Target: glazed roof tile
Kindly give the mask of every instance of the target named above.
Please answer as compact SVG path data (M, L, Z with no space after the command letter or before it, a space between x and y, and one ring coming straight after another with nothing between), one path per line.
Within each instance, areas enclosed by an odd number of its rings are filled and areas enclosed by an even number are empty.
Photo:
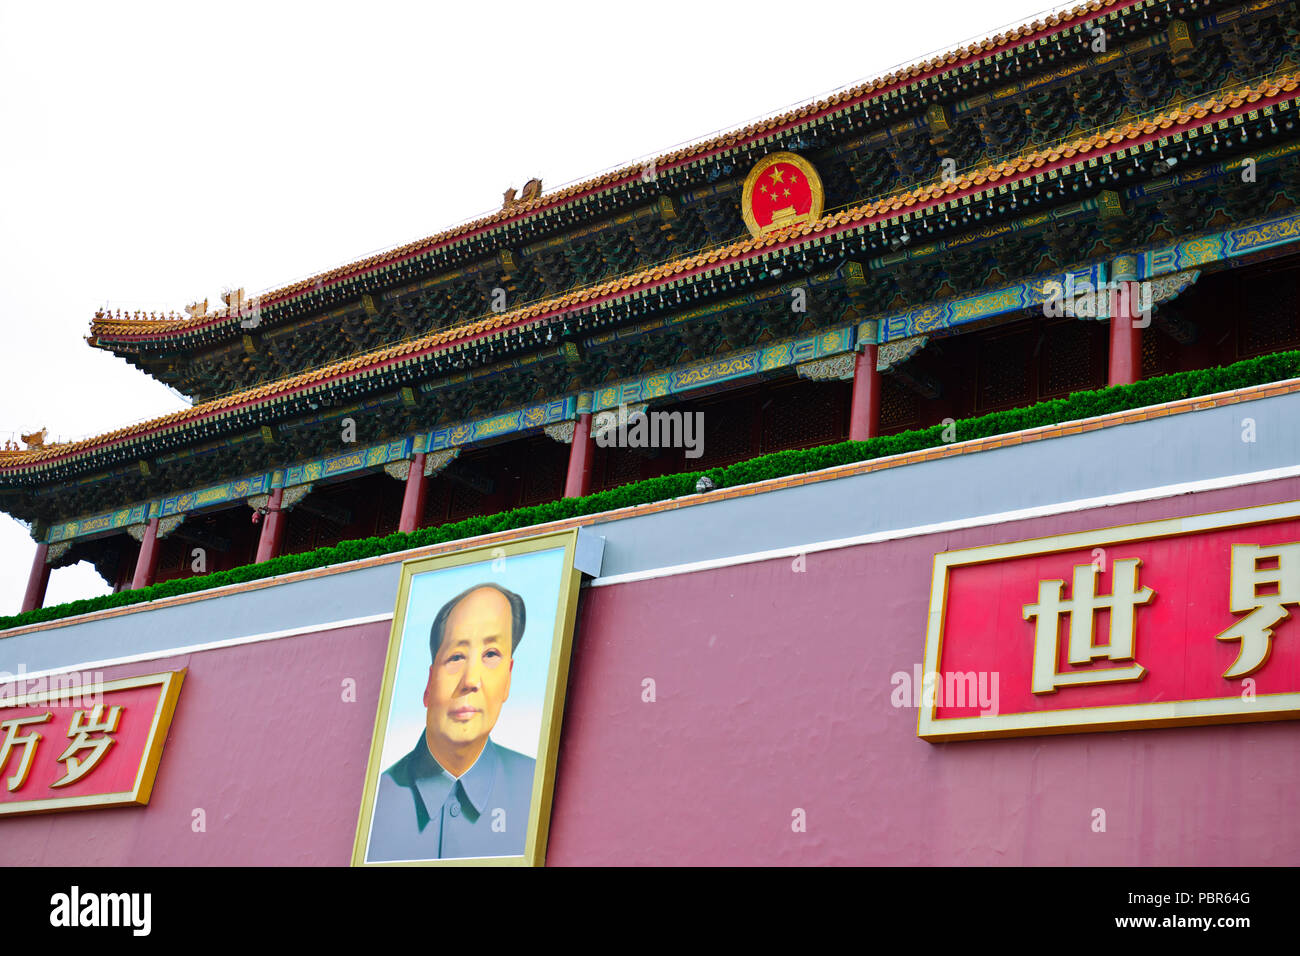
M1084 4L917 63L789 111L673 151L647 162L626 166L443 231L261 294L260 299L264 307L289 298L298 293L395 262L464 237L532 214L637 177L649 166L664 170L708 154L727 149L817 115L890 90L973 59L981 59L1028 38L1093 17L1097 12L1134 6L1143 0L1090 0ZM92 336L159 334L189 330L228 318L228 310L221 309L197 318L150 317L129 319L97 317L92 323Z
M959 175L951 182L936 182L824 216L814 223L791 225L756 238L744 240L513 310L405 341L272 382L239 391L156 418L85 440L18 451L0 451L0 472L70 456L124 439L173 432L197 420L221 418L237 410L281 396L314 391L333 381L395 364L421 353L447 351L508 327L522 327L541 317L558 317L585 303L599 301L633 289L650 288L673 277L693 273L711 265L744 259L752 253L792 246L805 236L860 226L890 218L890 214L951 200L978 190L983 185L1017 178L1095 151L1109 153L1169 129L1192 127L1200 120L1300 90L1300 73L1283 74L1253 86L1224 92L1142 121L1130 122L1065 143L1041 149Z

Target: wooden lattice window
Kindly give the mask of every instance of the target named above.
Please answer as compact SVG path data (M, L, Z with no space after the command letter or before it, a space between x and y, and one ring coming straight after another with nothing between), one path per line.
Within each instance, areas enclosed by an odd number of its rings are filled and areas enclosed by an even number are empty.
M1090 327L1084 320L1072 320L1056 323L1045 328L1043 377L1040 391L1042 396L1056 396L1093 387Z
M612 488L638 480L640 473L640 459L638 451L623 448L611 447L605 451L605 488Z
M1238 355L1242 358L1300 347L1300 304L1297 300L1297 273L1289 272L1282 275L1243 280L1237 283L1240 303Z
M700 469L731 463L749 457L753 454L752 415L750 403L747 399L703 405L688 405L681 408L683 415L703 412L704 436L703 454L700 458L687 460L691 468Z
M448 521L452 522L483 513L484 507L484 495L465 485L453 484L451 491L451 500Z
M377 507L375 535L385 535L396 531L399 526L404 495L399 495L394 492L399 489L404 490L404 483L399 483L384 475L384 480L391 483L391 487L382 487Z
M918 422L920 405L917 393L888 374L882 380L881 397L880 428L885 431L900 429Z
M435 477L431 479L426 490L423 519L421 523L421 527L437 526L445 522L448 511L450 493L448 483L444 480Z
M804 447L836 441L842 437L840 390L832 384L818 383L812 387L787 389L774 393L765 413L763 444L764 451Z
M315 543L318 520L315 516L299 509L284 514L285 524L282 553L301 553L312 549ZM260 521L264 522L268 519L264 515Z
M1141 336L1141 377L1146 378L1167 374L1176 370L1175 343L1153 325L1143 330Z
M1036 340L1036 334L1027 330L988 338L981 344L978 363L978 388L976 398L978 410L986 410L1028 403L1033 400L1032 386L1031 353Z
M567 457L558 455L555 449L542 448L529 455L524 465L522 505L529 505L550 501L563 496ZM567 451L568 446L561 446L556 443L556 449L563 448ZM548 443L553 441L547 438Z

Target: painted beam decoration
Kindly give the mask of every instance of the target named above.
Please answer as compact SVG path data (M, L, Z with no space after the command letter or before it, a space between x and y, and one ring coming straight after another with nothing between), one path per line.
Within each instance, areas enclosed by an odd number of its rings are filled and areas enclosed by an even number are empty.
M475 442L536 429L573 417L575 399L571 396L531 405L518 409L437 429L427 434L426 449L432 451L458 447Z
M1300 502L1285 503L941 553L934 560L918 736L933 741L1300 718L1300 626L1291 617L1300 602Z
M394 461L411 457L411 438L406 438L374 446L362 448L339 455L320 459L285 469L284 487L321 480L360 470L379 467Z
M878 323L881 343L928 333L1004 314L1040 308L1062 289L1102 288L1106 281L1106 267L1104 263L1093 263L1065 273L1041 275L984 292L937 302L921 307L880 314L865 321L859 326L860 336L868 333L867 322Z
M151 515L150 503L140 503L128 507L56 524L51 527L47 541L53 543L107 531L122 530L131 525L146 521Z
M633 404L776 370L847 351L854 346L854 328L847 326L767 346L747 350L620 382L598 389L593 393L592 410L599 411L617 408L621 405Z
M261 494L267 494L272 490L273 473L268 472L262 474L230 481L198 490L165 497L160 501L156 510L151 510L149 515L161 517L180 514Z
M1238 228L1206 234L1145 251L1142 256L1143 276L1150 277L1185 270L1300 241L1300 214L1290 214L1264 219Z
M185 672L181 670L107 681L83 680L79 673L36 679L41 688L7 696L17 685L0 685L0 816L128 805L148 804Z

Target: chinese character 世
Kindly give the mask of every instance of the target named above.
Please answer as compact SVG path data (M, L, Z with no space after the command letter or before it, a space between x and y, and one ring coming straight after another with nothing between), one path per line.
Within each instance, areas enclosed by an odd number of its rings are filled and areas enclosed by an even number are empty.
M18 769L6 782L7 789L11 792L20 788L27 778L34 757L36 745L42 735L34 731L24 736L19 736L18 731L22 726L42 723L50 720L54 714L48 712L42 715L10 719L0 722L0 732L4 732L4 738L0 745L0 775L7 766L12 749L16 745L22 745L23 752Z
M50 787L61 787L72 783L89 773L100 761L114 741L109 734L116 733L122 706L111 706L107 719L101 720L104 704L98 704L93 708L89 722L85 720L85 711L79 710L74 713L67 735L72 741L57 761L66 762L67 770L64 776L52 783ZM73 755L83 750L91 750L90 756L79 759ZM90 737L97 733L106 734L101 737Z
M1075 566L1071 596L1068 600L1062 597L1063 580L1040 580L1037 603L1024 605L1023 618L1036 618L1032 682L1032 692L1036 694L1054 693L1061 686L1140 680L1146 669L1135 662L1127 667L1060 672L1058 661L1058 630L1062 614L1069 614L1068 661L1075 665L1088 664L1099 658L1120 661L1134 661L1134 629L1137 605L1148 603L1155 593L1150 587L1136 587L1140 558L1113 561L1112 595L1096 595L1098 569L1093 565ZM1095 612L1102 609L1110 609L1110 641L1104 645L1094 644Z
M1238 656L1223 676L1227 678L1240 678L1252 674L1265 664L1271 651L1272 628L1290 614L1283 605L1300 603L1300 542L1269 547L1253 545L1236 545L1232 546L1230 581L1230 610L1234 613L1248 615L1217 636L1220 641L1239 640L1241 644ZM1271 593L1259 593L1260 587L1276 589ZM1260 567L1263 563L1276 561L1276 567Z

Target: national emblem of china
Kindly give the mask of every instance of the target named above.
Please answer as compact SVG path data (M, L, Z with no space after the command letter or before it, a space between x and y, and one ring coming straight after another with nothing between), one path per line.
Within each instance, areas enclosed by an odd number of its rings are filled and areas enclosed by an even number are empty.
M824 195L820 179L815 169L808 161L793 153L779 152L763 157L753 168L746 179L741 200L743 220L754 237L797 223L808 223L817 220L822 214Z

